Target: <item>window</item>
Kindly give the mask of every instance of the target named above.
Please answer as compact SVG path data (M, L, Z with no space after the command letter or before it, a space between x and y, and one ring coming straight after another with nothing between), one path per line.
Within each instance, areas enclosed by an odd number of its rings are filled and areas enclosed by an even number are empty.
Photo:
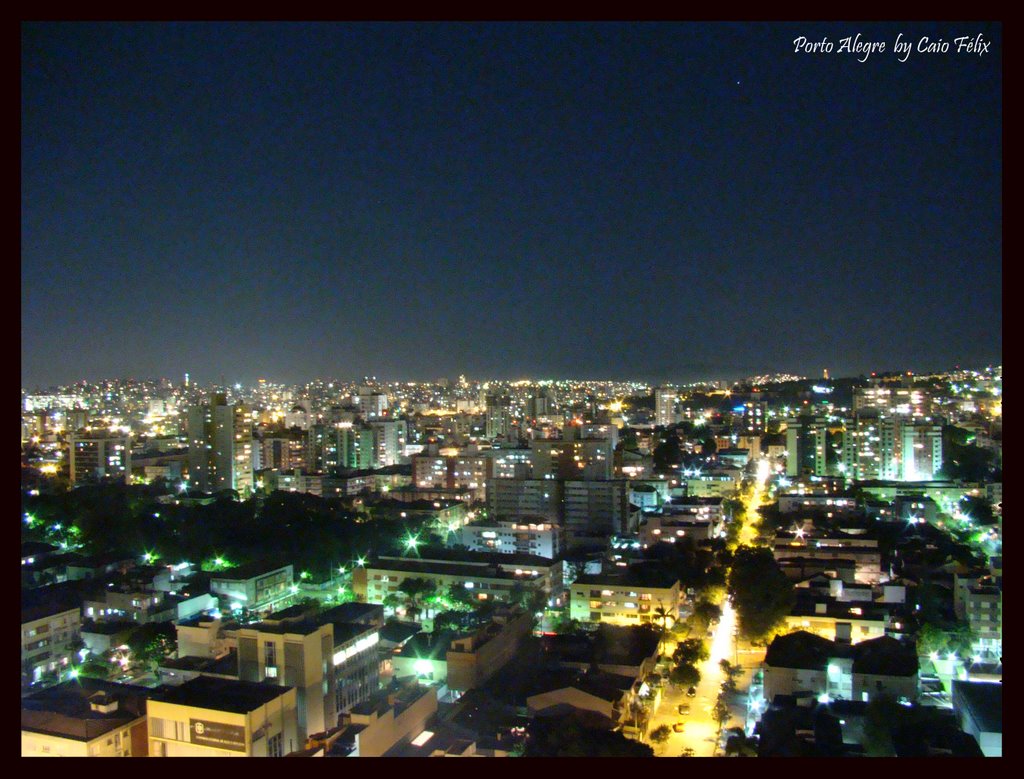
M267 748L267 753L269 757L282 757L282 748L283 734L278 733L268 739Z
M264 645L264 664L269 668L276 668L277 664L276 659L276 645L272 642L266 642Z

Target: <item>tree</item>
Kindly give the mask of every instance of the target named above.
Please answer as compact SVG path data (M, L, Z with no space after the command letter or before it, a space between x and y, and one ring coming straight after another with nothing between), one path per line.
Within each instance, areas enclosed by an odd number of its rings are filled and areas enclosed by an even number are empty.
M683 687L696 686L701 681L701 675L699 671L694 665L686 664L678 664L670 673L669 678L672 683Z
M528 730L524 756L531 757L653 757L654 753L650 746L627 738L619 732L613 732L585 727L580 722L576 714L564 717L552 718L538 717L531 721Z
M783 624L794 603L793 585L782 572L775 560L772 551L766 548L739 547L736 551L729 577L728 588L737 612L740 630L750 641L765 641Z
M707 660L710 656L710 651L703 639L687 639L679 643L673 655L673 660L679 664L694 664Z
M902 715L901 708L891 696L882 694L872 698L865 709L864 732L863 745L868 756L887 757L895 756L895 750L893 740L893 732L899 723Z
M666 628L667 618L671 615L671 611L660 604L653 610L654 617L661 622L659 633L659 654L663 652L664 641L666 634Z
M667 725L661 725L653 730L649 735L650 740L655 743L660 744L665 743L670 737L672 733L672 729Z
M414 577L403 580L398 587L398 591L404 594L406 598L406 611L411 614L417 615L424 610L423 604L425 600L436 592L436 585L433 581L421 578Z
M79 677L100 679L105 680L109 679L113 670L110 663L100 658L90 657L77 668Z
M151 670L155 670L159 663L177 650L177 634L173 623L165 623L151 623L141 626L131 634L126 643L134 660L145 665Z
M720 732L725 722L730 718L730 711L729 706L723 695L719 695L712 711L712 715L717 724Z

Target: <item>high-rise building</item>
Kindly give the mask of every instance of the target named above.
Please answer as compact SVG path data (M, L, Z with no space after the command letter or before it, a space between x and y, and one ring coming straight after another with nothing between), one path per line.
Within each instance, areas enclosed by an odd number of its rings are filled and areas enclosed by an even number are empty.
M826 417L802 416L787 420L786 436L787 444L787 476L796 476L806 474L822 476L827 472L826 461L828 433L828 421Z
M847 478L861 480L884 479L888 480L900 478L899 459L900 440L898 434L899 425L897 420L872 408L864 407L852 420L848 421L843 435L842 456L844 474Z
M388 408L388 395L372 391L367 388L363 388L357 396L358 406L360 414L367 420L379 419L385 416Z
M744 403L742 416L741 429L743 433L748 435L765 433L766 429L767 409L767 404L762 401L748 401Z
M129 482L131 471L131 436L113 436L108 433L91 434L85 433L80 434L72 433L69 437L69 458L71 483L76 484L113 478L120 481Z
M630 524L629 481L624 479L614 480L564 481L563 523L569 544L591 538L631 532L635 530Z
M511 429L510 399L506 396L486 395L486 410L485 433L486 438L490 439L507 437Z
M189 482L206 493L227 489L236 490L243 498L251 494L253 487L253 450L252 427L249 409L242 404L228 405L225 394L215 394L211 403L194 406L189 410Z
M655 424L658 426L667 426L676 423L675 405L677 394L675 388L665 387L659 387L655 389Z
M938 424L920 423L903 423L901 427L902 450L901 454L902 478L906 481L919 481L935 479L941 467L943 454L942 441L942 426Z
M369 426L373 430L374 448L374 458L373 467L378 468L400 464L404 457L404 451L407 438L407 428L405 420L370 421Z

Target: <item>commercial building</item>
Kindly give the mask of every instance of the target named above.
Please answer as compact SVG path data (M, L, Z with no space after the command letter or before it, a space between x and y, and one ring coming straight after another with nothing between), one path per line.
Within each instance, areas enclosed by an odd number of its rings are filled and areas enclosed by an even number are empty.
M295 689L257 683L201 676L176 687L164 688L152 694L147 704L149 748L149 755L157 757L279 757L302 747L297 731L297 701Z
M32 694L21 700L21 757L145 757L148 753L146 700L149 688L118 684L83 677Z

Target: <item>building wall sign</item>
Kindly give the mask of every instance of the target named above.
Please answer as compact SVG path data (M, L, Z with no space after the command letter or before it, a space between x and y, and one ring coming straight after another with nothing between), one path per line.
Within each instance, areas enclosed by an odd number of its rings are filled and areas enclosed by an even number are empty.
M245 727L194 719L190 719L191 741L194 743L218 748L246 752Z

